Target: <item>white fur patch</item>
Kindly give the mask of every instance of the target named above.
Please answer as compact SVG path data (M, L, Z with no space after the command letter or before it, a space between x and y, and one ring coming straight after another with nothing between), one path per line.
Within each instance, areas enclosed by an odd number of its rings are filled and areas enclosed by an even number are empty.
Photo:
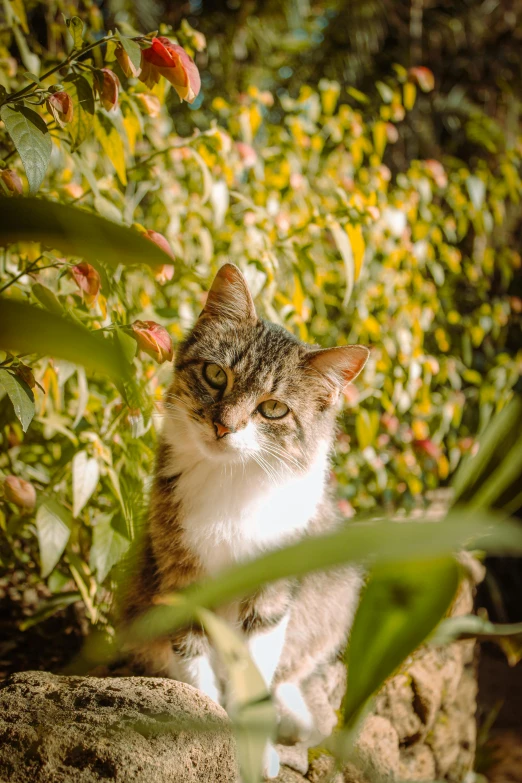
M164 432L171 449L170 463L162 468L163 475L180 474L176 487L176 499L181 501L182 509L181 519L187 545L199 558L208 574L214 574L233 563L254 558L263 552L284 545L297 533L304 531L313 517L323 496L328 466L328 443L323 441L318 445L316 457L308 471L300 475L294 474L276 461L271 462L270 476L250 456L256 449L255 426L252 422L243 430L233 434L236 440L229 443L222 458L214 459L208 455L208 448L221 448L220 441L212 441L210 433L187 418L167 419ZM242 458L235 458L236 447Z

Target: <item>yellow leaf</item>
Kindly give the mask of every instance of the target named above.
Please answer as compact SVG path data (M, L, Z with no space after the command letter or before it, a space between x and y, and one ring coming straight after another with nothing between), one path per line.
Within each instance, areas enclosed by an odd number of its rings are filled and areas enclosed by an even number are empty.
M357 280L360 274L364 257L365 249L365 244L362 232L362 227L360 224L355 226L347 224L346 229L352 249L354 266L354 279Z
M416 85L410 82L406 82L403 87L403 100L404 108L408 111L412 109L415 103L416 95Z
M102 114L98 113L94 116L94 132L102 148L114 167L120 181L123 185L127 185L124 145L120 135L110 120Z
M387 140L387 123L383 122L376 122L373 128L373 135L375 151L379 158L381 160L386 146Z

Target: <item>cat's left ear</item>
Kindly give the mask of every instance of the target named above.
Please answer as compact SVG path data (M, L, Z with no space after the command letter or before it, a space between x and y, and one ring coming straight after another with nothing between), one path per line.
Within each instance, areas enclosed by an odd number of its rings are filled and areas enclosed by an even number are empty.
M206 316L237 321L258 321L253 300L245 278L237 266L227 262L219 269L208 293L207 300L201 316Z
M366 363L371 351L365 346L357 345L350 345L315 351L308 356L308 365L323 376L332 387L333 395L332 403L337 397L339 392L359 375Z

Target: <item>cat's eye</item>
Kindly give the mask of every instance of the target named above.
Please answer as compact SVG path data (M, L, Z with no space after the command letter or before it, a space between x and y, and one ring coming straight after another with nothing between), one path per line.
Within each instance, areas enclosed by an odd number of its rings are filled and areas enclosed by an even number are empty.
M216 389L222 389L226 387L227 383L227 376L224 370L218 365L214 363L206 363L203 368L203 374L205 379L209 384L212 387Z
M273 399L269 399L260 403L257 410L261 413L262 416L268 419L280 419L287 415L289 411L288 406L281 402Z

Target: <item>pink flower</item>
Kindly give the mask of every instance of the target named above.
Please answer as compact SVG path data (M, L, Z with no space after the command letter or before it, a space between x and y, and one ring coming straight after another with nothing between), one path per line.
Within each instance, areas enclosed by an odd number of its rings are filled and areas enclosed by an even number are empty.
M409 80L419 86L423 92L429 92L433 90L435 85L435 80L433 72L426 67L421 66L417 67L409 68L408 74Z
M256 164L257 160L257 154L253 147L250 145L240 141L235 144L241 159L246 169L252 168Z
M31 511L34 507L36 503L36 491L33 485L29 482L12 475L10 475L5 478L3 487L4 491L4 495L7 500L25 511Z
M431 440L429 439L424 439L420 440L414 440L413 443L414 448L430 457L431 458L436 461L438 460L441 454L440 447Z
M101 281L100 276L97 270L89 264L84 262L72 267L71 272L72 275L83 294L86 302L90 305L95 302L101 287Z
M66 91L58 91L49 95L47 99L47 108L57 123L62 128L73 119L74 109L72 98Z
M160 364L166 361L172 361L173 357L173 347L171 337L165 328L153 321L149 320L145 321L137 320L130 325L139 348L156 360Z
M95 71L94 86L99 95L102 106L108 111L112 110L117 106L120 86L119 80L116 74L108 68L104 68Z
M152 242L157 246L167 255L174 260L174 255L171 247L167 239L160 233L150 229L144 232L144 237Z
M0 172L0 178L9 192L16 194L21 195L23 191L23 187L22 182L17 172L13 170L9 169L5 169Z
M181 99L192 104L199 93L201 86L200 75L197 67L192 59L181 46L174 44L166 37L152 38L151 47L142 51L142 56L140 80L150 88L159 82L160 76L164 76L172 85Z

